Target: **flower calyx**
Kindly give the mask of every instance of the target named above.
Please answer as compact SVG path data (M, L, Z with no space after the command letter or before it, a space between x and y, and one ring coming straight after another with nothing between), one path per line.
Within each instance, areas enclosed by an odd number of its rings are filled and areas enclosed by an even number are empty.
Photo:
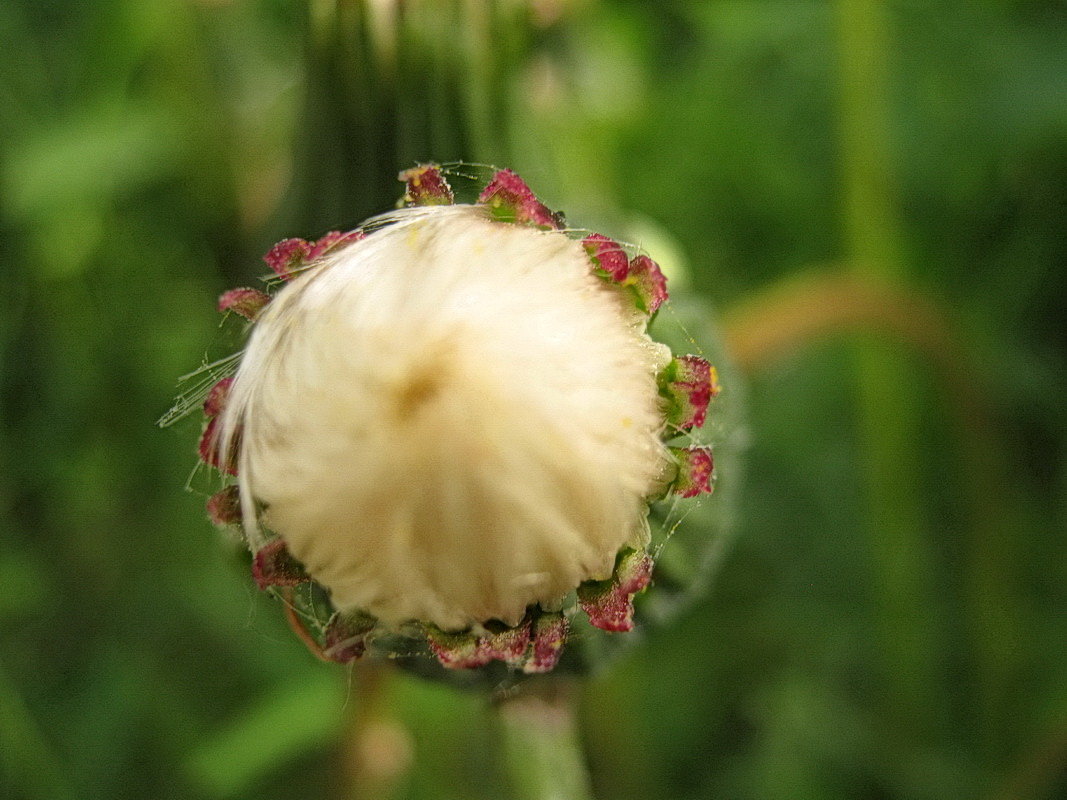
M716 368L703 358L693 355L676 356L659 375L660 394L667 403L666 418L668 423L675 431L686 431L704 426L710 401L719 395L720 389Z
M501 170L496 172L492 179L479 196L478 203L485 206L493 219L504 222L525 224L545 229L559 229L563 227L561 216L549 210L536 196L524 180L511 170Z
M610 580L583 583L578 589L578 601L593 626L609 632L627 632L633 630L633 598L651 583L653 564L651 556L647 552L630 549L621 554L614 575Z
M714 489L715 472L713 452L709 446L697 445L684 448L669 448L677 463L677 473L670 490L677 496L683 498L690 498L705 494L711 494Z
M636 307L645 314L652 316L668 298L666 279L657 263L646 255L640 254L630 259L620 244L601 234L596 233L588 235L582 242L594 266L594 273L606 280L629 290L632 294Z
M240 287L225 292L219 297L217 305L219 313L232 311L250 321L254 321L257 316L271 300L270 295L256 289L245 287Z
M666 279L658 264L646 255L640 254L630 261L628 274L620 284L631 289L636 297L638 308L651 316L657 311L668 298Z
M289 551L284 540L279 537L272 540L258 550L253 557L252 574L260 590L273 586L295 586L311 580L304 567Z
M450 205L455 202L453 190L444 176L440 168L434 164L421 164L413 168L401 172L397 178L406 184L406 191L401 202L406 206L417 206Z
M361 228L347 232L331 231L312 243L300 238L291 238L280 241L271 248L263 258L264 262L269 266L274 273L284 280L288 281L323 255L339 246L364 239L365 233Z
M593 233L583 239L583 245L594 265L594 271L598 276L616 283L620 283L625 280L629 272L629 258L625 250L615 241L599 233Z
M227 454L222 454L219 439L219 418L228 399L233 378L229 377L220 380L210 388L203 404L203 411L208 420L199 440L198 451L201 461L224 473L235 476L237 472L236 461L236 448L232 446Z
M431 626L426 626L427 640L431 650L441 665L449 669L472 669L484 666L494 661L504 662L510 668L530 674L547 673L555 667L562 653L570 627L569 618L562 612L547 611L535 606L518 625L511 627L492 621L482 626L480 631L446 632Z
M234 484L227 487L212 495L206 503L206 511L211 522L218 527L224 527L241 524L242 519L241 504L238 486Z
M347 613L335 612L328 621L323 634L323 646L322 653L325 659L344 664L349 663L362 657L366 651L369 639L377 625L377 620L371 615L357 611Z

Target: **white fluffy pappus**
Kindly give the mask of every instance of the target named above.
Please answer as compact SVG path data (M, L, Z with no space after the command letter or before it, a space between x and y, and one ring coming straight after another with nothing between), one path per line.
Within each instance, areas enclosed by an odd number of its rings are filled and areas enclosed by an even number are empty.
M397 211L365 239L339 248L292 279L259 316L233 382L219 429L223 450L235 444L246 531L254 548L265 541L260 524L282 537L313 578L328 589L338 610L361 609L392 625L418 619L452 631L494 619L514 626L532 603L556 604L585 580L610 578L619 549L647 544L646 499L660 488L672 461L660 437L665 423L655 377L671 353L645 336L646 319L620 290L595 277L582 244L562 233L491 221L481 206L438 206Z

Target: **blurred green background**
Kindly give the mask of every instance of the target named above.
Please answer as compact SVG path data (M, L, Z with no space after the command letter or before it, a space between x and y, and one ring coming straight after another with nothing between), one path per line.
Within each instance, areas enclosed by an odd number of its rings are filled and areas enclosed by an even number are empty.
M161 431L153 423L172 404L177 380L220 346L216 295L263 273L259 256L273 241L353 225L397 198L396 172L420 160L474 159L513 167L573 222L642 241L712 309L736 361L731 396L747 408L745 475L720 475L740 489L733 542L707 595L582 689L579 721L599 798L1035 798L1067 798L1067 126L1067 6L1060 0L603 0L346 2L342 0L5 0L0 5L0 744L0 798L490 798L511 796L500 767L496 724L479 697L380 671L355 676L312 658L250 581L238 548L207 524L199 494L182 491L194 465L198 418Z

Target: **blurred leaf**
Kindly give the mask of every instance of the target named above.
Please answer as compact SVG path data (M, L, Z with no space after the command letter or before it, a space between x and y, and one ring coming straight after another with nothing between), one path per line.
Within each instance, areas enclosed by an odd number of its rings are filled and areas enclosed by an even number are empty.
M17 617L32 610L48 597L52 590L50 577L33 551L5 548L0 553L0 623L7 617Z
M329 746L337 737L341 729L346 700L342 674L322 671L300 677L295 683L277 686L266 694L256 706L246 709L226 727L199 742L186 758L186 768L192 781L210 797L231 797L273 773L280 771L310 751Z
M0 789L6 783L22 797L46 800L64 800L77 797L63 767L21 698L16 687L0 665Z
M3 181L10 211L16 218L33 220L73 206L106 205L119 195L131 193L150 181L173 169L173 160L181 148L181 122L174 119L165 106L134 106L118 100L89 105L43 130L37 130L12 143L4 166Z

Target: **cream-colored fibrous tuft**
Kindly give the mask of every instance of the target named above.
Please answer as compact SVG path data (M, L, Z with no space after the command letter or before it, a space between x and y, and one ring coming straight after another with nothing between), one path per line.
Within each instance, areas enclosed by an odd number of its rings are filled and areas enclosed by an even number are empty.
M341 610L361 608L391 625L418 619L451 631L493 619L516 625L530 603L555 604L585 580L610 578L619 548L647 543L646 498L659 488L670 459L659 438L664 425L655 376L670 355L644 334L645 321L622 291L594 276L582 244L559 232L491 221L480 206L443 206L399 211L367 238L340 248L295 277L260 315L240 365L222 421L223 439L240 440L239 480L246 513L253 545L264 541L259 524L279 535Z

